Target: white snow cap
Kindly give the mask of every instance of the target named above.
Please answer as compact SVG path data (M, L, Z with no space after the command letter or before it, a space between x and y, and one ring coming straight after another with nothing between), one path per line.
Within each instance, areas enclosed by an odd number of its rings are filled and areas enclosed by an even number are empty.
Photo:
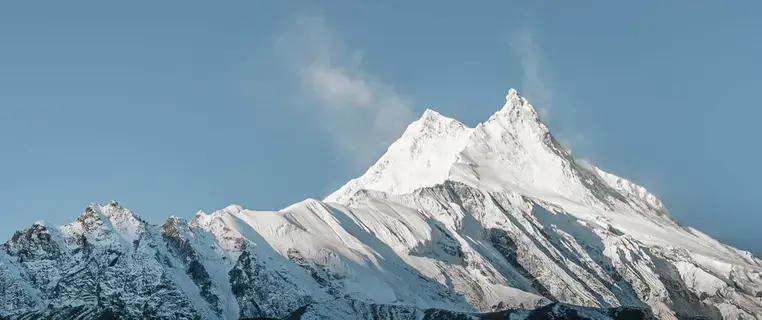
M506 101L509 101L518 96L518 91L514 88L510 88L506 96Z
M591 172L597 183L638 202L646 202L650 205L661 202L643 188L623 179L607 173L593 166L583 168L570 159L568 153L551 139L548 127L542 123L538 113L529 101L520 95L516 88L509 88L505 104L485 121L471 129L457 120L427 108L419 119L410 124L400 138L392 144L384 155L361 176L350 181L324 200L328 202L346 203L360 190L376 191L391 195L408 193L416 189L434 185L450 180L483 186L487 184L499 189L521 187L523 194L551 194L565 198L583 198L590 202L597 202L587 184L589 178L580 177L581 171Z
M432 109L428 108L426 109L425 109L420 119L435 119L441 117L443 117L440 113Z

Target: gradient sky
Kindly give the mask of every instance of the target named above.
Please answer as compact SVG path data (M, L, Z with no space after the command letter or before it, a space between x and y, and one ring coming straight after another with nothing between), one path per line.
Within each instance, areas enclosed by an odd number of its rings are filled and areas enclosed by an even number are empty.
M321 198L364 171L406 125L430 107L473 126L501 107L508 88L515 87L541 110L553 132L576 153L608 171L640 183L659 195L676 218L723 241L762 254L762 213L759 204L762 176L757 126L761 117L762 43L760 39L762 2L752 1L585 1L485 2L478 6L464 2L403 1L285 2L267 1L147 1L3 2L0 9L0 239L41 219L61 224L74 220L89 203L117 200L154 224L171 215L190 217L198 210L212 211L234 203L253 209L278 209L306 198Z

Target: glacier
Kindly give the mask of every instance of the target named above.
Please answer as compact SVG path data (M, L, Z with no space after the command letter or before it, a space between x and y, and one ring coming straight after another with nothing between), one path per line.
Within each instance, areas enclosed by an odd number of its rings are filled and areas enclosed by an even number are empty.
M74 222L59 227L40 221L14 234L0 249L0 319L85 319L94 318L215 319L263 318L342 319L366 318L389 319L480 318L498 314L507 319L531 318L531 313L546 312L560 319L573 313L586 318L620 318L626 311L660 319L762 319L762 261L750 253L728 246L673 219L661 201L641 186L576 158L557 142L532 105L514 89L510 89L504 105L488 119L472 128L432 110L426 110L362 176L351 180L323 200L308 199L277 211L253 211L234 204L211 213L199 212L189 219L173 216L160 225L151 225L117 202L89 205Z

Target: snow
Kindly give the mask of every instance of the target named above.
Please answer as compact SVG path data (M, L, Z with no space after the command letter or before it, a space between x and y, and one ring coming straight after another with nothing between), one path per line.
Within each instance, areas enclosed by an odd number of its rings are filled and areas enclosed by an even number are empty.
M556 143L530 103L511 89L506 97L506 104L486 121L473 128L455 125L442 132L442 126L411 126L378 162L362 176L351 181L327 198L326 202L341 202L354 207L365 196L356 196L363 190L374 191L369 195L385 197L408 194L413 189L436 185L444 181L457 181L490 193L504 193L506 189L531 199L542 199L542 203L558 210L550 210L552 215L562 212L570 214L575 223L550 226L563 230L594 230L617 229L641 245L657 248L678 248L685 249L702 258L704 264L713 266L722 279L728 279L733 267L756 274L761 270L757 259L744 252L724 245L694 229L681 227L669 216L660 200L644 188L628 180L606 172L591 164L575 160L569 152ZM694 262L683 261L676 264L681 277L695 293L713 293L727 286L723 280L694 266ZM415 145L421 140L420 135L430 140L429 144L438 148L436 160L422 170L418 166L416 148L404 153L407 148L397 147ZM595 241L575 234L558 233L564 237L580 243L571 245L580 254L581 247ZM426 111L423 118L440 119L439 124L450 118ZM655 273L651 280L643 285L664 289ZM487 216L481 221L483 225L495 225L500 221L493 216ZM453 220L435 217L447 225ZM405 168L414 168L415 172L406 172ZM658 302L661 309L666 306Z
M58 228L40 222L5 244L0 252L0 282L14 293L0 302L0 316L14 311L6 308L23 305L30 309L113 300L121 289L131 299L126 303L133 312L152 299L136 292L153 290L173 307L156 306L166 315L181 309L209 319L228 319L240 316L282 316L309 303L315 316L344 309L334 318L351 317L380 308L415 316L427 307L472 312L514 307L533 308L545 305L552 299L566 303L593 307L648 306L662 320L714 312L726 318L762 317L762 299L753 297L762 291L762 261L745 252L723 244L697 230L680 226L669 215L659 199L642 187L575 158L555 141L531 104L511 88L502 107L486 121L472 128L429 109L411 125L375 164L322 201L310 198L277 211L254 211L235 204L210 213L198 211L189 222L173 216L162 226L151 226L114 201L104 205L91 204L76 221ZM86 299L65 293L52 294L50 288L62 286L67 290L85 290L94 280L87 275L78 276L78 271L103 270L103 290L88 292Z
M399 140L392 144L384 155L359 178L353 180L327 197L325 202L343 202L360 189L375 190L395 194L402 194L411 192L419 188L444 182L451 165L457 154L463 147L472 130L457 120L443 116L435 111L427 109L420 119L409 125Z

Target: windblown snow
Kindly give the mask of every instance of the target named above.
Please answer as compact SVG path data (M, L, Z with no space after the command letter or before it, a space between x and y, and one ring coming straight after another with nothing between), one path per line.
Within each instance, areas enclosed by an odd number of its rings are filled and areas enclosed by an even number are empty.
M428 309L449 310L471 314L515 308L532 309L547 306L577 305L595 308L634 307L650 309L658 319L701 317L713 319L762 319L762 262L747 252L727 246L694 229L682 226L669 215L659 199L642 187L576 159L555 140L530 103L511 88L504 106L487 120L473 128L427 109L365 174L350 181L323 201L308 199L278 211L254 211L233 205L210 214L199 212L189 221L173 216L161 225L151 225L114 201L105 205L92 204L72 223L58 227L39 222L13 235L0 251L0 316L12 318L92 318L103 314L134 318L234 319L248 317L284 317L303 307L321 314L335 309L336 319L353 318L340 310L376 310L376 305L399 306L380 309L417 315Z

